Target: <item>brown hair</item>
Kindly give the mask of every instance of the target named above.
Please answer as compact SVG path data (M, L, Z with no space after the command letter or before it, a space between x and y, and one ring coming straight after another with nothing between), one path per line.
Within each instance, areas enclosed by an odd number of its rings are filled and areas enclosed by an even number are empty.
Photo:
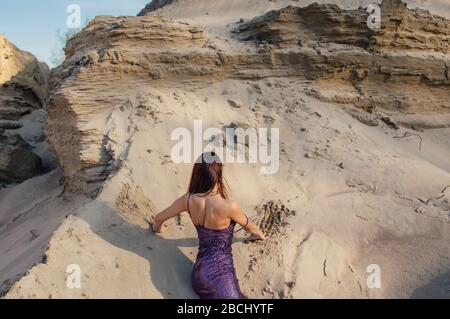
M204 194L201 196L207 196L213 191L216 185L219 193L223 199L227 199L229 195L228 187L222 173L223 165L218 156L213 151L208 153L203 153L198 159L194 165L188 190L189 194Z

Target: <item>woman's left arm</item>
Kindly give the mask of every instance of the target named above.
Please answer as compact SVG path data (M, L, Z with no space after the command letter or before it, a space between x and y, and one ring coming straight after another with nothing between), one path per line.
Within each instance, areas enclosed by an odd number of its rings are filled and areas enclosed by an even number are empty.
M185 194L172 203L169 207L162 211L154 217L153 222L153 230L158 233L162 232L163 230L164 222L165 222L171 218L172 218L187 210L187 194Z

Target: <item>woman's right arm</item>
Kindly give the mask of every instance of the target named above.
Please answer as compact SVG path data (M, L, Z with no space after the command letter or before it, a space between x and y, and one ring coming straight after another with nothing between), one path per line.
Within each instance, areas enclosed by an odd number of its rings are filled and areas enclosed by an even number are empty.
M229 218L237 223L242 226L243 226L246 231L253 235L248 239L253 240L262 240L266 239L264 234L254 222L244 214L240 206L236 203L232 203L231 205L230 214Z
M170 206L158 214L153 218L153 222L152 225L153 229L156 233L160 233L161 232L165 229L164 224L165 221L178 215L182 212L187 210L187 204L188 196L189 195L185 194L178 199Z

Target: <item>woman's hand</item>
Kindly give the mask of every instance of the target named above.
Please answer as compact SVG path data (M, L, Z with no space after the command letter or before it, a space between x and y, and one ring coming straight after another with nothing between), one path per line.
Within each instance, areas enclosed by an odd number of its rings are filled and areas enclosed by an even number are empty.
M243 228L246 232L251 234L251 236L247 238L247 241L254 241L265 240L266 237L259 227L245 214L243 212L240 206L236 203L232 203L230 211L230 219L243 226Z
M248 239L250 241L257 241L261 240L262 241L266 239L266 236L261 232L262 233L252 234L250 235Z
M163 222L159 222L158 218L151 215L150 222L152 229L155 233L160 233L164 232L167 228L167 224L166 226Z

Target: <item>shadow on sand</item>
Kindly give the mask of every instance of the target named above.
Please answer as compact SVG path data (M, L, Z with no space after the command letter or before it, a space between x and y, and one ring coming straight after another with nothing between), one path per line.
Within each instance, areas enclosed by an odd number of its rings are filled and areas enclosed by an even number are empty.
M196 248L198 245L198 238L169 239L167 234L156 235L149 229L145 229L129 223L106 203L100 203L99 211L101 211L100 217L96 214L83 214L78 216L90 225L91 230L103 239L117 247L129 251L146 259L150 265L150 274L152 282L164 298L174 298L178 299L189 298L197 298L197 296L191 287L191 274L193 266L192 260L188 258L181 248ZM195 259L196 250L191 249L192 259ZM91 215L97 215L95 218Z
M411 296L411 298L416 299L450 299L450 272L448 272L435 277L428 283L428 284L422 287L416 289Z

